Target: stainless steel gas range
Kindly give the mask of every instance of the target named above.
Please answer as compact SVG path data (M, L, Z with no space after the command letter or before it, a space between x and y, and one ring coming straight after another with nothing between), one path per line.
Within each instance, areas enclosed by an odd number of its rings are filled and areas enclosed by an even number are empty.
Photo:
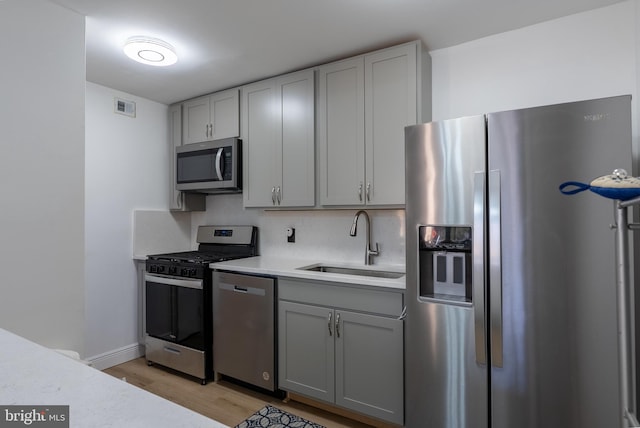
M146 263L145 286L145 355L149 365L156 363L199 378L203 385L213 377L212 357L213 353L212 308L212 276L209 263L253 256L257 255L257 228L253 226L199 226L197 235L198 251L148 255Z

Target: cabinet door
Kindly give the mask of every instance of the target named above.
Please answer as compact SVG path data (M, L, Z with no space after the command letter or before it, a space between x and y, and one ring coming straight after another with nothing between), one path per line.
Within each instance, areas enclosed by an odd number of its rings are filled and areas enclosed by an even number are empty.
M314 398L326 401L333 402L335 397L334 362L334 310L325 307L280 301L279 306L278 342L279 360L279 387L285 390L296 392Z
M315 137L314 133L315 93L314 70L306 70L278 78L276 84L278 93L276 102L279 106L276 122L281 124L277 128L276 139L282 143L282 185L279 206L315 206Z
M211 139L215 140L240 136L240 131L239 89L230 89L230 90L222 91L211 95L210 100L212 132Z
M175 157L176 147L181 146L181 125L182 117L180 105L173 105L169 107L169 137L170 141L169 150L169 210L183 210L183 203L182 192L176 190L176 162Z
M396 319L336 310L336 404L372 416L402 425L403 417L403 322Z
M364 61L362 57L352 59L330 64L319 68L319 119L320 187L320 201L322 205L357 205L364 204L364 96Z
M184 116L183 125L183 133L182 144L188 144L210 140L210 119L211 115L209 97L205 96L183 102L183 112Z
M243 144L243 193L244 207L264 207L275 206L277 202L276 196L277 190L281 188L282 155L281 146L277 139L276 121L278 116L276 98L276 83L274 78L249 85L243 88L242 116L243 130L242 134Z
M417 44L408 44L365 56L365 102L366 180L365 189L367 204L377 205L404 204L405 200L404 179L404 127L417 123L417 65L416 61L417 51Z
M137 307L138 313L138 342L141 346L145 344L146 327L146 309L145 304L146 298L145 281L144 277L146 272L146 264L145 260L137 260L136 263L138 291L138 303Z
M186 193L176 190L176 147L180 146L182 141L182 107L179 103L169 107L169 168L169 209L172 211L204 211L206 207L206 194Z

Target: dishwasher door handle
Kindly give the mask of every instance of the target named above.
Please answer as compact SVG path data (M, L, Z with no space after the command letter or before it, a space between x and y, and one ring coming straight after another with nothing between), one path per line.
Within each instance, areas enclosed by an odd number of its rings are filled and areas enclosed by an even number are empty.
M219 285L219 289L229 291L242 294L248 294L260 296L266 296L266 290L262 288L250 287L243 287L233 284L221 282Z

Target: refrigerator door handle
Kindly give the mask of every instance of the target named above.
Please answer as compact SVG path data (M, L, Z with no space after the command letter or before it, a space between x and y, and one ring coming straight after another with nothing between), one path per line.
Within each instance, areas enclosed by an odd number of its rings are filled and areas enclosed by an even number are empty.
M472 293L475 339L475 345L476 363L483 365L487 364L486 348L485 321L486 314L485 295L485 253L484 249L485 235L485 225L484 221L486 188L486 172L476 172L474 175L474 183L473 192L474 198L473 213L473 235L472 258L473 262L472 285Z
M489 183L488 188L489 196L488 200L489 210L489 249L490 253L489 274L490 321L490 332L491 362L494 367L503 367L503 333L502 300L501 233L501 179L499 170L493 170L489 172Z

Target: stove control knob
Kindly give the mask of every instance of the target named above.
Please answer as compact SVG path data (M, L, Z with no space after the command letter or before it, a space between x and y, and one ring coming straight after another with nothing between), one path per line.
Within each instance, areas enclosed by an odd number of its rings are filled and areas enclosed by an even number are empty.
M157 272L157 266L153 265L150 265L149 270L152 274L153 273Z
M192 268L189 273L189 276L196 276L197 272L197 269L193 268Z
M177 272L177 267L173 266L169 267L168 273L172 275L175 275Z
M188 276L188 269L186 268L182 268L180 272L180 275L183 276Z
M165 266L158 266L158 273L161 273L165 271Z

